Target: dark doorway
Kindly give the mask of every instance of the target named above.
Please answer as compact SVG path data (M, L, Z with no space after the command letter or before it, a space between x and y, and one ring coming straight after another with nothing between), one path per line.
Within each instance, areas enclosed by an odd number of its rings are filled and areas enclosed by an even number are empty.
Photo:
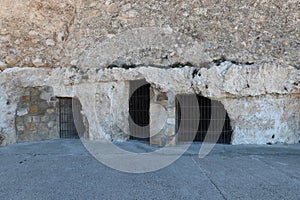
M150 135L149 121L150 121L149 111L150 107L150 84L148 83L144 80L136 80L130 82L130 88L129 109L129 121L130 135L130 139L135 139L140 140L149 141Z
M196 94L196 101L199 105L193 105L191 98L195 98L195 95L176 95L176 131L178 134L178 141L181 142L194 141L203 142L206 136L211 122L212 104L212 100ZM222 131L217 143L230 144L231 140L232 132L233 132L230 124L230 120L227 111ZM195 136L195 131L190 128L194 124L199 127ZM218 103L216 109L225 109L221 103ZM199 109L199 114L197 117L195 114L195 109ZM182 116L181 112L185 112L185 120ZM214 134L209 136L214 138ZM180 133L179 130L179 125L180 126ZM218 120L217 118L213 120Z
M74 120L73 112L80 112L81 108L80 109L80 104L78 100L71 98L59 98L60 120L60 138L66 138L70 139L79 138L79 135L75 125ZM75 114L77 115L79 113Z

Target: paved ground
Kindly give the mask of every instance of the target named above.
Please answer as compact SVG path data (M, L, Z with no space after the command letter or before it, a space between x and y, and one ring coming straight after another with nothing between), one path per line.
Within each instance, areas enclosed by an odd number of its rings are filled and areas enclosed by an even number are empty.
M195 144L178 160L168 167L155 172L142 174L132 174L116 171L105 166L91 156L85 149L79 140L54 140L50 141L13 145L6 147L0 148L0 199L26 199L30 200L37 199L117 199L300 199L300 145L278 145L262 146L252 145L248 146L240 145L236 146L224 145L217 145L208 156L201 160L197 156L200 144ZM134 141L121 144L124 148L135 149L151 149L151 147Z

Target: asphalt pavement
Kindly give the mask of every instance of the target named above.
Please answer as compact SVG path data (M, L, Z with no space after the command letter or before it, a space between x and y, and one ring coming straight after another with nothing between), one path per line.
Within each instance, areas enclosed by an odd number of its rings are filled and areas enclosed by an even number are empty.
M93 157L85 148L79 140L48 140L50 141L16 144L0 148L0 199L28 200L67 199L148 199L224 199L300 199L300 144L290 145L279 144L275 145L216 145L213 150L204 159L199 159L198 154L201 144L195 143L176 161L164 168L153 172L137 174L121 172L106 166ZM117 143L121 148L136 152L148 152L155 151L158 147L152 147L147 144L135 141Z

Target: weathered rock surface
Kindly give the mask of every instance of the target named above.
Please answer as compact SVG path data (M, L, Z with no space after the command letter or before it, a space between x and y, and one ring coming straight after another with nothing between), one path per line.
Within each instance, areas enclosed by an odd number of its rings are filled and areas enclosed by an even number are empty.
M251 96L258 96L268 94L295 94L299 93L300 71L293 67L289 66L282 66L275 63L273 64L269 63L258 65L236 65L229 62L225 62L218 66L214 66L209 69L198 69L193 80L194 87L197 91L202 93L202 95L213 98L231 97L235 98Z
M16 142L16 115L26 116L31 108L18 109L18 104L25 88L48 86L53 88L53 95L60 97L76 97L81 101L86 126L91 139L128 139L128 91L130 80L145 79L150 83L152 88L163 94L168 94L168 105L172 105L176 94L191 94L196 93L223 103L231 119L234 132L233 143L274 143L278 142L293 143L299 141L300 133L299 129L300 59L299 2L294 0L280 1L273 0L267 1L252 0L242 3L232 0L183 1L159 0L123 1L107 0L103 1L57 0L44 1L40 0L1 0L0 14L0 146ZM174 109L169 108L167 121L168 125L164 127L168 135L173 135L172 130ZM47 95L40 98L48 99Z
M5 138L1 144L16 143L15 117L18 103L24 88L29 87L49 86L53 88L53 95L59 97L75 97L79 99L82 105L82 113L87 120L89 135L90 139L104 139L123 140L127 138L129 133L128 116L129 80L145 79L150 83L152 88L168 96L168 104L174 104L175 94L191 94L196 93L222 102L230 117L234 133L232 143L236 144L245 143L274 143L278 142L293 143L300 141L299 127L300 121L300 83L300 70L290 66L281 67L276 64L248 65L237 65L229 62L225 62L207 69L203 68L188 67L168 69L161 69L153 67L140 67L128 70L119 68L107 69L95 69L81 70L77 68L57 68L53 69L25 68L15 68L7 69L0 73L1 96L0 100L1 134ZM170 118L167 122L172 126L175 111L172 109L166 112ZM158 97L164 106L165 96ZM23 111L19 110L19 115L24 115Z
M82 53L79 58L79 62L77 64L83 68L88 68L91 66L103 67L112 66L132 65L145 66L149 65L162 67L162 68L174 65L176 63L188 63L191 65L206 65L212 61L208 55L204 52L204 48L193 38L181 33L175 32L170 28L148 27L139 28L123 32L100 43L93 44Z
M233 144L243 143L246 144L263 144L270 143L268 144L279 143L299 143L300 123L300 94L288 95L269 94L255 97L246 97L235 99L225 99L221 100L225 107L228 113L235 132L240 134L234 134L232 140Z
M8 67L22 66L39 67L44 67L48 66L52 67L61 65L62 58L65 54L64 49L65 44L69 36L69 30L75 15L75 2L69 1L49 0L51 1L31 0L22 1L14 0L2 0L0 3L1 7L0 14L1 21L0 26L0 61L5 62Z
M278 1L274 0L266 1L251 0L242 4L234 0L180 1L160 1L156 0L126 1L116 1L112 0L98 1L67 0L62 1L56 0L47 1L35 0L25 0L21 2L16 0L1 0L0 44L0 67L30 66L35 67L57 67L81 64L80 65L93 67L114 64L149 64L149 60L161 65L175 64L177 62L191 62L197 64L197 59L194 55L200 50L210 61L222 58L242 63L277 62L299 67L300 47L299 15L300 5L296 0ZM103 55L99 56L105 60L97 64L99 47ZM36 66L33 61L37 59L41 59ZM162 29L154 32L148 31L154 28L154 29ZM165 35L166 29L170 33ZM185 48L181 45L186 43ZM192 43L197 46L188 45Z

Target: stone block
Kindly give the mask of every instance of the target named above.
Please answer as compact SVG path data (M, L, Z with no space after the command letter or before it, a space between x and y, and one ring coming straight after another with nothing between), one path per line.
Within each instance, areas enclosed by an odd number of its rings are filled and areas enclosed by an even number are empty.
M45 111L49 114L51 114L55 112L55 109L53 108L49 108Z
M53 113L49 115L49 121L56 121L58 118L58 114L57 113Z
M26 95L27 96L21 96L21 101L30 101L30 96Z
M46 112L49 106L46 101L42 101L37 103L38 110L38 114L40 115L44 115Z
M20 103L20 107L23 108L27 108L27 110L30 105L30 102L24 101Z
M49 131L49 129L47 125L43 123L40 123L38 126L38 132L41 133L48 133Z
M49 115L45 115L41 117L41 121L44 122L48 122L50 119Z
M27 115L28 116L24 116L23 119L24 123L28 123L32 122L32 117Z
M29 109L29 113L32 115L37 114L38 110L38 109L37 105L30 105Z
M29 111L28 108L18 108L17 112L17 116L22 116L27 115Z
M38 134L36 136L36 140L46 140L51 138L48 132L38 132Z
M47 126L50 128L54 126L55 122L53 121L49 121L51 122L48 122Z
M59 133L58 126L54 126L50 128L49 126L49 137L52 138L59 138Z
M25 142L36 141L34 135L35 137L36 131L31 131L25 130L23 135L22 136L21 138L20 136L21 141L19 142Z
M43 91L40 96L40 99L47 101L51 99L51 93L47 92L48 91Z
M32 131L36 130L36 127L34 123L26 123L26 125L25 125L27 130Z
M18 136L17 141L18 142L26 141L25 140L26 134L25 136L24 131L17 131Z
M15 118L15 122L17 126L22 126L23 124L23 118L18 116Z
M33 122L37 123L41 121L41 117L39 116L33 116L32 119Z
M167 126L164 133L165 133L166 136L173 136L175 133L175 127L169 126Z
M17 125L16 127L18 131L24 131L25 129L24 125L20 125L20 126Z
M31 97L38 97L39 98L41 93L39 89L40 88L31 88Z

